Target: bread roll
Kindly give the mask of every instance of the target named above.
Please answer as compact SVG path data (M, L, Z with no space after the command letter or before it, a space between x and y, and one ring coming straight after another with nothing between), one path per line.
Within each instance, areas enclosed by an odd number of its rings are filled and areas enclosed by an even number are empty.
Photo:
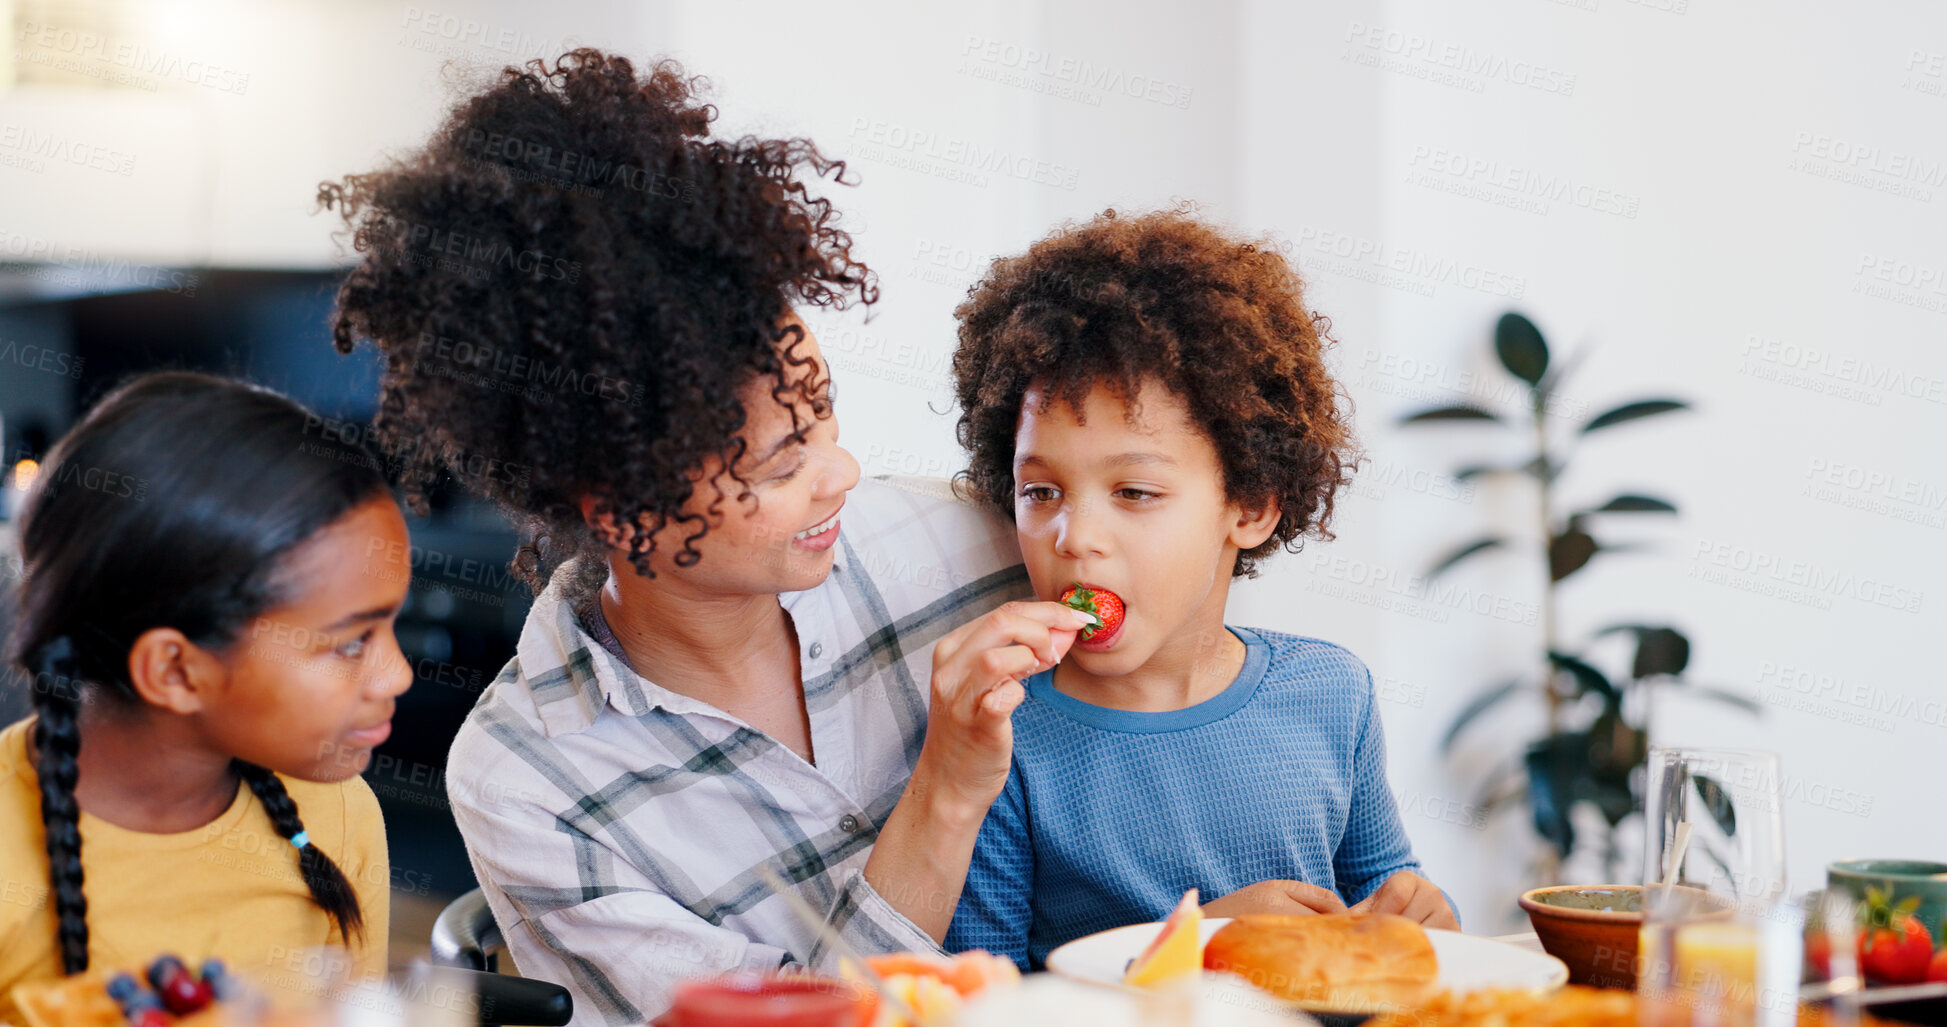
M1264 991L1309 1007L1345 1011L1383 1011L1416 1003L1434 987L1438 972L1437 956L1421 925L1393 914L1333 914L1329 915L1242 915L1217 931L1204 948L1205 968L1237 974Z

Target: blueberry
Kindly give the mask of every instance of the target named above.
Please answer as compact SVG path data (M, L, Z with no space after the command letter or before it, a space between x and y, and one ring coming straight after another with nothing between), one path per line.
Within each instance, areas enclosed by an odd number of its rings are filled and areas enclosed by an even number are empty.
M156 958L148 967L146 975L151 986L158 989L162 988L167 980L173 973L186 971L184 965L178 957L172 954L166 954Z

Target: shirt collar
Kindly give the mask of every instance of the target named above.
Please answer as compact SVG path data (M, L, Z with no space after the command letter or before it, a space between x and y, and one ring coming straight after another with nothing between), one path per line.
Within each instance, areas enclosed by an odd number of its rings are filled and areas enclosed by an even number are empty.
M607 665L614 660L579 625L562 586L573 572L572 560L558 569L526 617L516 651L521 675L534 704L545 734L552 736L580 731L592 725L600 709L619 688L619 676Z
M577 556L558 568L526 617L516 651L522 674L547 737L570 734L593 727L605 706L628 717L642 717L659 708L680 715L694 714L723 715L715 706L654 684L617 658L583 627L565 587L574 579ZM801 621L818 608L810 603L802 613L796 610L803 598L832 584L837 576L847 572L854 557L842 530L834 546L833 574L811 589L779 594L780 604L798 619L801 633L809 627Z

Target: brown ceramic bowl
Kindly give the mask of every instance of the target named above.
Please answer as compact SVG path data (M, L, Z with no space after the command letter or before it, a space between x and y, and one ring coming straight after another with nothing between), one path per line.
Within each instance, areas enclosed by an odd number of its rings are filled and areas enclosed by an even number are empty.
M1597 886L1560 886L1534 889L1523 894L1518 903L1527 912L1544 950L1567 965L1572 983L1599 987L1634 989L1638 939L1643 920L1640 886L1601 885Z

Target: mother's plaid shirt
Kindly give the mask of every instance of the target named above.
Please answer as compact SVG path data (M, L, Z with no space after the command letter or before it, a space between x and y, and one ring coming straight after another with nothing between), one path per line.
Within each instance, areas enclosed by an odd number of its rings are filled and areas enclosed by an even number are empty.
M666 690L641 677L582 624L561 589L568 573L558 573L528 614L516 654L482 697L453 742L446 776L451 805L485 895L521 973L566 985L575 998L575 1024L639 1024L663 1012L678 980L735 968L769 969L788 963L830 964L810 932L758 878L756 867L769 867L821 910L861 952L938 951L934 941L876 894L861 875L872 844L906 785L923 741L933 645L943 634L1009 600L1031 597L1010 524L951 499L942 481L867 479L848 495L831 576L816 588L779 597L795 624L816 766L712 705Z

